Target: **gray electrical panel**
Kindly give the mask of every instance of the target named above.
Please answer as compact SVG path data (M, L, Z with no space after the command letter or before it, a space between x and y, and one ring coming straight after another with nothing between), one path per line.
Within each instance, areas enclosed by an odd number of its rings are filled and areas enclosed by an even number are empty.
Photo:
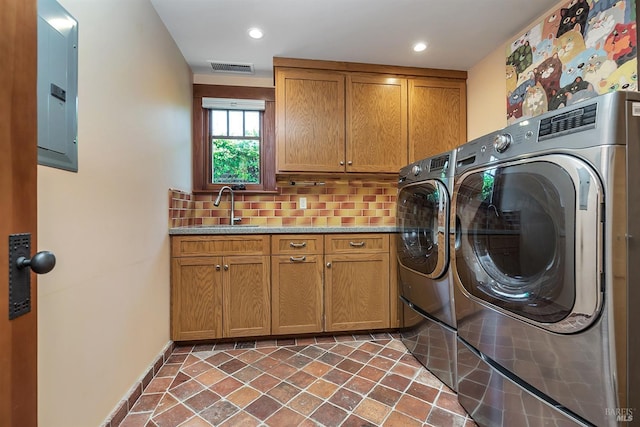
M78 44L78 23L56 0L38 0L38 76L37 80L38 114L38 163L44 165L77 172L78 168L77 143L77 116Z

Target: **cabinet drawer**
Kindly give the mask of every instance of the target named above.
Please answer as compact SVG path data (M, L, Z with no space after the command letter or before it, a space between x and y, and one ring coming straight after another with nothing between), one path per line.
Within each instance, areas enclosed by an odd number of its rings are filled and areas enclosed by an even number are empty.
M376 253L389 251L389 234L339 234L337 235L325 235L326 254L353 253Z
M315 235L276 235L272 236L272 255L314 254L322 254L324 244L323 239L323 235Z
M172 257L219 255L269 255L270 235L261 235L239 236L228 235L224 236L188 236L172 237Z

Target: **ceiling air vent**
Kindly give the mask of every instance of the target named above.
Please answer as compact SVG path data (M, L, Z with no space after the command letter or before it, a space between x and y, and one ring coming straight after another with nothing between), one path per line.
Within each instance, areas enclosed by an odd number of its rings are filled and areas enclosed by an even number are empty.
M220 62L212 61L210 62L213 72L220 73L225 73L248 74L254 74L254 68L253 64L246 63L242 63Z

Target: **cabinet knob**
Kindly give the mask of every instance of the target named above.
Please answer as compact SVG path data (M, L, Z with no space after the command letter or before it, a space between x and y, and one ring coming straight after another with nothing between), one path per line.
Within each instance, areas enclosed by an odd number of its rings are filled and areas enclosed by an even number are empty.
M219 264L215 266L216 271L220 271L221 267Z
M344 165L344 161L340 161L340 165L343 166Z
M224 268L225 271L229 270L229 265L225 264L223 268Z
M327 268L331 268L331 264L332 266L331 262L327 262L326 265Z
M354 163L352 161L348 161L347 163L348 165L352 165Z

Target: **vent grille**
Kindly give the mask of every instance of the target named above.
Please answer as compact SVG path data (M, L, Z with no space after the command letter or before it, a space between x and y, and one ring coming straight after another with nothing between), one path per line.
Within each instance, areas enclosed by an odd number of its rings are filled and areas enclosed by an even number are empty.
M254 74L254 68L253 64L247 63L242 63L220 62L212 61L210 62L213 72L220 73L225 73L248 74Z
M441 170L445 168L449 160L449 154L445 155L434 158L431 159L429 169L430 171L434 171Z
M595 128L597 104L595 103L584 107L576 109L551 117L546 118L540 121L539 136L540 141L563 135Z

